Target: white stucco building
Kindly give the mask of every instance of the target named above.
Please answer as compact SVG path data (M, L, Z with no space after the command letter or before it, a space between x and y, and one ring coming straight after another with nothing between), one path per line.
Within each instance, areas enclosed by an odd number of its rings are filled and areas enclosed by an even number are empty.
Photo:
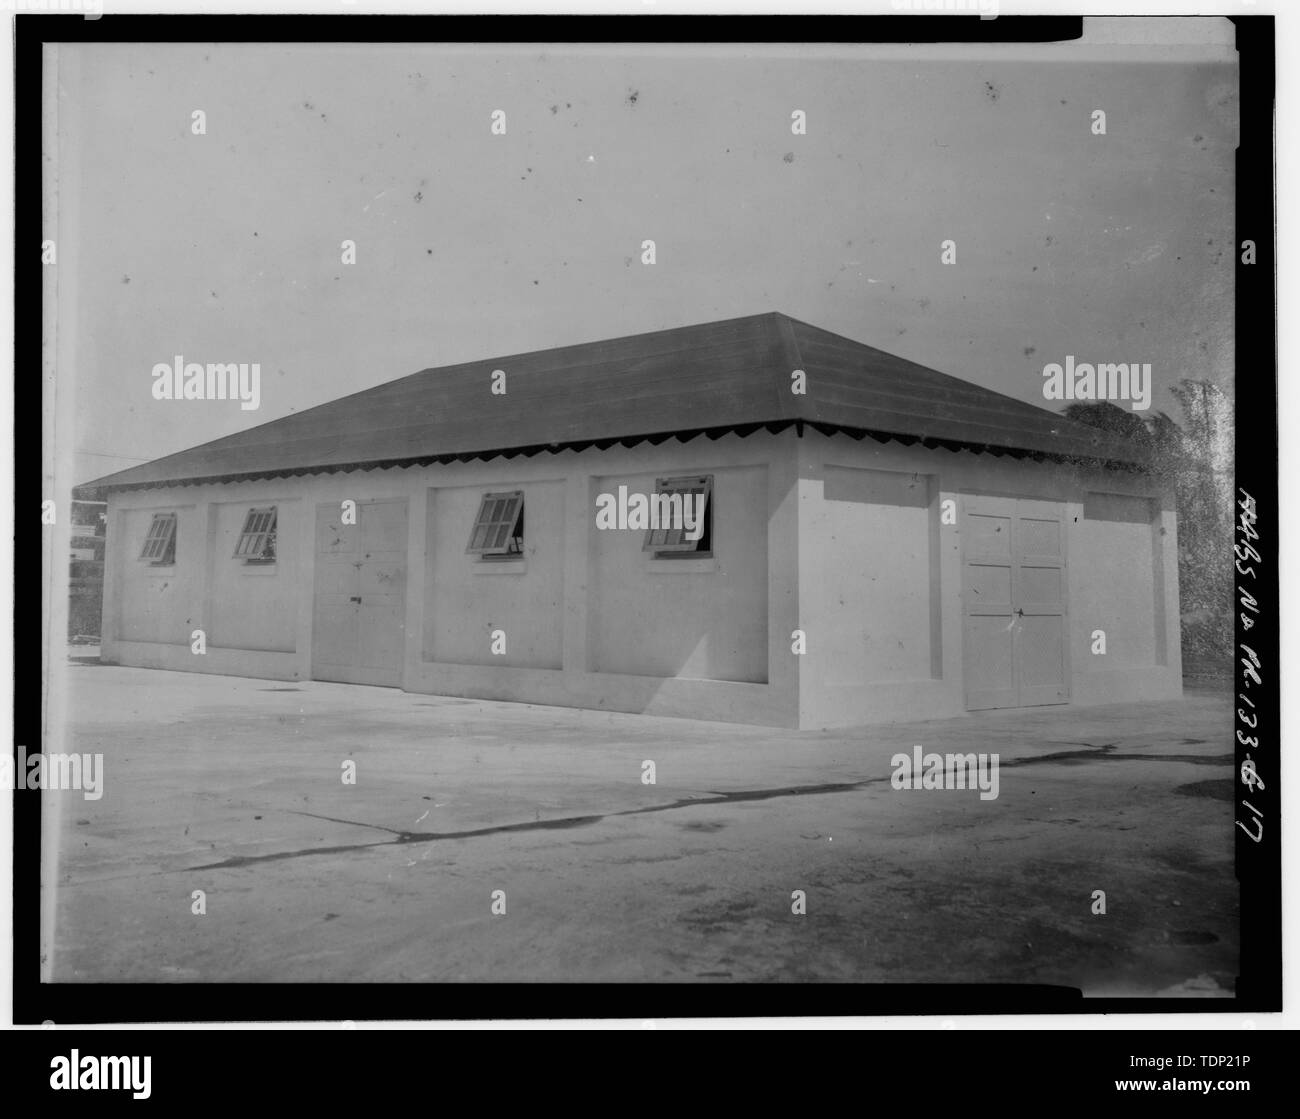
M1167 698L1181 694L1176 528L1171 492L1143 466L1141 449L1043 410L774 313L425 371L81 486L108 499L102 658L109 663L273 678L346 681L422 692L807 728L953 715L976 709ZM596 526L597 499L624 486L631 493L693 493L707 501L698 541Z

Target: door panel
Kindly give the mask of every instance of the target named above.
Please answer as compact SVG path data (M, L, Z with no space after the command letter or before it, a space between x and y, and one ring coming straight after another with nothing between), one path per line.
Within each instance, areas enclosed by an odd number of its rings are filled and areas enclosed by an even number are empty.
M1023 611L1017 624L1019 652L1019 706L1033 706L1065 703L1069 701L1068 640L1066 613L1066 572L1064 548L1064 512L1061 504L1018 499L1012 541L1018 564L1017 606Z
M1004 499L967 497L963 503L962 535L964 551L962 598L964 608L963 659L967 708L977 710L1017 706L1018 698L1014 628L1014 566L1012 560L1012 527L1014 519L1014 502Z
M1011 565L994 566L987 564L970 564L968 568L967 589L969 593L969 608L972 613L985 613L1002 614L1009 613L1012 604L1011 577Z
M1028 613L1031 609L1049 612L1060 607L1063 599L1062 580L1063 571L1058 567L1050 568L1032 567L1021 565L1019 569L1019 596L1016 604Z
M407 529L406 500L357 503L355 524L343 524L339 502L317 506L316 559L313 635L313 677L322 680L400 686L405 652L405 596Z
M1069 683L1063 510L1057 503L1021 499L968 496L963 500L963 657L967 706L971 710L1066 703L1069 699Z
M361 669L371 672L394 671L399 684L405 647L403 618L400 605L371 605L367 603L361 612L358 636L358 662Z
M350 555L346 562L325 562L326 556L317 556L316 594L318 599L322 596L341 596L345 598L355 593L358 581L356 569L352 565Z
M1068 691L1065 686L1064 663L1061 654L1064 637L1063 618L1025 615L1017 624L1020 655L1020 706L1066 702Z
M978 649L978 656L967 656L965 678L968 708L973 710L990 709L1016 706L1015 654L1014 639L1010 625L1005 617L985 615L972 615L966 619L967 650Z
M1029 560L1039 558L1059 560L1062 556L1061 539L1061 525L1058 519L1047 520L1040 516L1028 516L1018 513L1016 524L1018 538L1017 547L1022 558Z
M317 602L313 626L313 644L314 678L332 680L346 678L337 674L345 671L357 639L358 623L356 609L345 600L341 602Z
M361 555L362 565L358 570L358 590L364 595L376 595L388 597L401 597L404 593L405 585L405 555L400 560L376 557L375 553L366 552Z
M361 546L363 550L376 553L397 553L405 557L407 545L407 511L405 501L366 503L364 507L367 516L358 518L361 535Z
M969 511L964 531L967 535L968 557L984 556L1009 558L1011 551L1011 514L995 511L995 507L991 504Z

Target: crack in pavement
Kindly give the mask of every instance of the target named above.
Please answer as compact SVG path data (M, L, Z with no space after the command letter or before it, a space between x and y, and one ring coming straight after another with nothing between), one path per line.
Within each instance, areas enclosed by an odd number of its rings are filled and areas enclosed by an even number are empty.
M1055 761L1078 760L1138 760L1168 762L1178 762L1197 765L1231 765L1235 759L1234 754L1212 755L1186 754L1166 754L1112 753L1119 743L1100 744L1067 742L1061 744L1086 746L1088 750L1069 751L1017 759L1000 763L1000 768L1016 768L1024 765Z
M669 803L596 814L508 824L451 832L410 832L365 823L298 811L293 813L344 824L390 832L394 839L322 848L317 847L260 855L238 856L192 868L198 870L237 868L260 863L314 855L453 839L464 839L537 830L560 830L585 826L610 818L668 811L696 805L714 805L734 802L763 800L779 797L853 791L881 779L871 778L863 781L725 793L711 793L707 796L683 798Z
M400 836L406 833L398 829L389 828L381 825L376 825L298 810L290 810L290 814L292 814L353 826L373 829L387 832L394 835Z
M687 807L720 805L788 797L850 792L891 780L892 774L855 781L728 792L711 791L707 796L681 798L672 802L596 814L500 825L450 832L414 832L295 810L293 814L387 832L395 838L372 842L308 848L260 855L237 856L189 869L204 870L240 868L262 863L316 855L331 854L393 846L543 830L564 830L586 826L612 818L671 811ZM1086 749L1012 759L1000 764L1000 768L1018 768L1028 765L1077 760L1136 760L1189 763L1199 765L1231 765L1235 755L1113 754L1118 743L1095 744L1067 742L1061 744L1082 746Z

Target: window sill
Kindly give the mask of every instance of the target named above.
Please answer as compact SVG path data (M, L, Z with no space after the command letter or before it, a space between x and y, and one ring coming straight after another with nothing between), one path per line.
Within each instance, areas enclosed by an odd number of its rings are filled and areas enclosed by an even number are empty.
M268 576L275 576L278 572L278 563L262 564L245 564L240 564L241 574L245 575Z
M521 558L516 560L480 560L472 565L471 571L476 575L522 575L527 573L527 558Z
M674 559L656 559L652 553L646 553L645 570L650 574L716 573L719 569L717 557L710 557Z

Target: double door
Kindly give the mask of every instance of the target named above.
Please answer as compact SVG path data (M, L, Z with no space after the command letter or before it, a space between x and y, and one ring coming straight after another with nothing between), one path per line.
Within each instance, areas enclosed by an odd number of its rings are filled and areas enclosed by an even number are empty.
M966 707L971 710L1061 704L1069 702L1068 627L1066 589L1065 521L1061 504L1023 499L967 496L962 499L963 585L963 652Z

